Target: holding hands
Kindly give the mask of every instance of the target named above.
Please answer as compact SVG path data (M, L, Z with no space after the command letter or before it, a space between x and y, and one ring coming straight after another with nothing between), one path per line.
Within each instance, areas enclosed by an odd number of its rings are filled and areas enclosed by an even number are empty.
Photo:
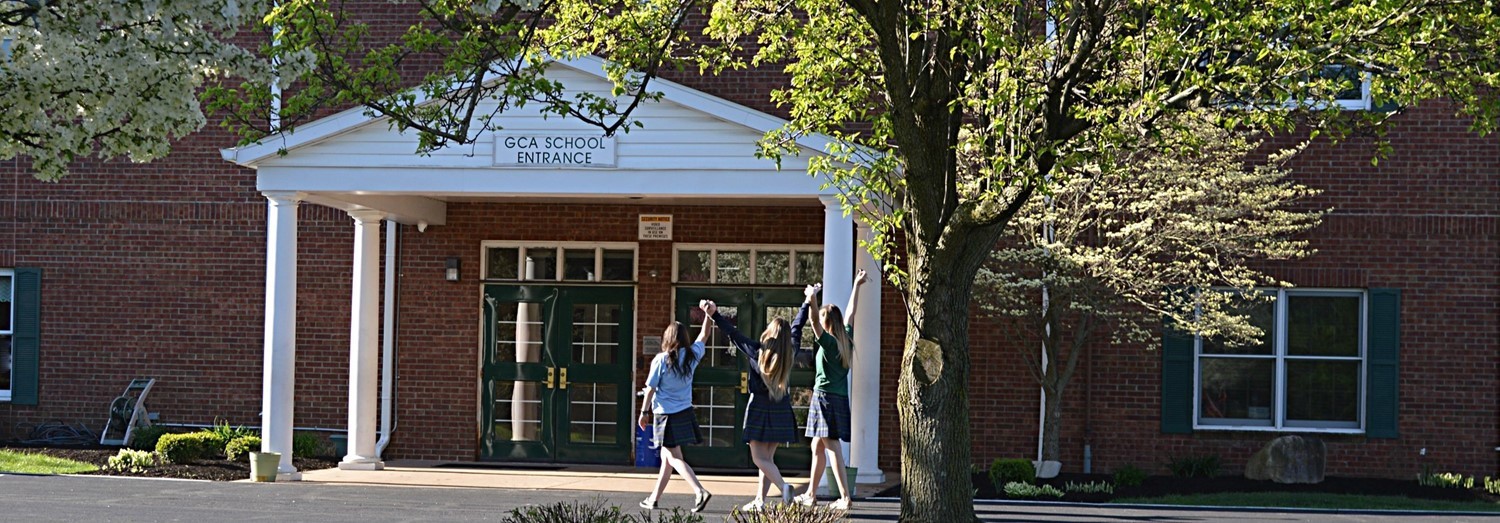
M700 300L699 307L704 311L706 316L711 317L716 311L716 304L711 300L703 299L705 300Z

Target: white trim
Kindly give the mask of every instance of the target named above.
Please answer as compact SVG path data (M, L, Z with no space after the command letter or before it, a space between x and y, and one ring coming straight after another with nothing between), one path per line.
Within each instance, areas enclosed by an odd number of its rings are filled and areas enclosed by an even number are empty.
M10 277L10 295L7 302L11 304L9 308L10 316L6 324L11 327L6 330L0 330L0 336L6 336L13 339L14 335L14 327L16 306L15 295L15 289L17 285L14 269L0 268L0 277ZM10 402L12 395L12 391L10 388L0 389L0 402ZM10 346L10 352L4 356L10 359L10 362L5 362L7 367L13 367L13 359L14 347L12 343ZM14 377L12 373L9 382L14 384ZM8 373L12 369L7 369Z
M364 107L356 107L303 125L294 132L282 133L264 138L254 144L238 147L221 149L221 155L224 160L254 169L263 161L280 156L283 152L318 143L386 119L368 114ZM654 78L651 83L656 92L663 95L662 99L695 110L722 121L739 125L763 134L782 127L786 121L756 110L696 90L662 78ZM608 77L604 71L606 60L593 56L586 56L567 60L557 60L552 63L607 81ZM823 134L802 135L796 138L797 145L823 154L835 140ZM420 89L407 92L414 96L417 104L427 103L427 97Z
M798 253L825 253L824 245L816 244L745 244L723 243L677 243L673 245L670 281L672 285L718 285L718 252L749 252L749 281L745 283L726 284L726 285L793 286L798 285L797 258ZM788 283L762 283L757 281L756 264L758 253L763 251L788 254ZM709 251L709 272L707 281L680 282L678 277L679 273L678 263L681 251Z
M1268 354L1204 354L1202 336L1194 337L1193 408L1193 430L1224 431L1297 432L1339 434L1364 434L1367 415L1365 405L1368 385L1367 328L1369 309L1368 291L1364 289L1309 288L1305 289L1275 289L1274 302L1272 352ZM1356 389L1357 419L1352 428L1347 422L1339 422L1287 419L1286 374L1288 361L1331 361L1358 362ZM1272 417L1268 420L1228 418L1203 418L1202 413L1202 375L1201 364L1204 358L1219 359L1272 360ZM1288 317L1290 300L1299 297L1332 297L1355 298L1359 299L1358 334L1357 356L1316 356L1288 354ZM1219 420L1220 423L1205 423L1204 419Z
M480 279L486 283L504 282L599 283L603 284L618 283L635 283L639 281L640 252L638 242L582 242L578 241L558 242L535 241L486 240L480 242ZM555 260L555 278L548 280L522 278L519 272L524 265L520 258L524 256L528 248L549 247L553 249ZM514 248L518 250L518 273L515 279L489 278L488 259L488 250L492 248ZM594 249L595 272L592 280L566 280L564 274L566 250L575 250ZM632 280L602 280L603 250L628 250L632 252Z

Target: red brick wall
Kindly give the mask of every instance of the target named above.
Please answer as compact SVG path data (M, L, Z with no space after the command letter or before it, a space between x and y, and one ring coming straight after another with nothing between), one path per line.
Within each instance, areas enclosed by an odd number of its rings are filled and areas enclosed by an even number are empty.
M1308 206L1334 209L1322 225L1308 236L1318 254L1302 262L1269 264L1267 270L1302 287L1392 287L1402 289L1399 439L1386 440L1352 436L1327 436L1330 475L1409 477L1427 463L1439 470L1494 476L1497 470L1500 370L1500 231L1500 139L1475 137L1461 120L1449 118L1451 107L1435 103L1400 116L1389 136L1394 150L1374 166L1368 140L1353 140L1335 148L1321 143L1301 156L1292 167L1295 179L1326 191ZM1081 471L1085 442L1092 446L1094 472L1108 472L1127 463L1164 474L1164 464L1178 457L1213 454L1223 459L1225 472L1238 472L1253 452L1276 435L1252 432L1200 432L1190 435L1165 435L1160 432L1160 354L1152 348L1098 345L1066 392L1063 442L1064 470ZM1035 456L1039 395L1004 333L976 324L971 344L975 367L970 389L975 460Z
M57 420L102 427L108 402L134 377L155 376L162 380L149 402L166 422L258 424L264 311L265 202L254 189L254 173L220 160L217 148L233 142L222 132L207 130L177 145L172 157L149 164L81 162L65 181L51 185L33 180L19 160L0 165L0 265L44 268L41 406L0 405L0 436L10 435L18 424ZM1336 209L1310 237L1320 254L1306 261L1267 267L1301 286L1396 287L1403 290L1400 439L1330 438L1330 474L1407 477L1419 468L1418 449L1427 447L1433 467L1472 474L1494 474L1500 433L1497 368L1500 363L1500 233L1500 139L1475 137L1440 103L1398 117L1390 156L1371 166L1371 149L1359 139L1337 148L1318 146L1297 161L1295 177L1327 191L1312 206ZM678 242L821 243L822 209L810 201L808 207L763 207L478 203L450 204L450 224L419 233L404 227L398 404L399 426L389 457L454 459L475 457L479 244L481 240L634 241L637 213L672 213ZM1065 411L1064 458L1067 470L1080 470L1087 421L1096 472L1129 463L1152 468L1178 456L1217 453L1232 472L1270 435L1259 433L1204 433L1169 437L1159 432L1159 353L1142 348L1098 346L1070 388ZM300 214L297 426L343 427L345 420L351 220L338 211L305 204ZM1036 455L1038 390L1014 352L1015 337L978 321L973 325L971 396L975 461ZM881 467L899 472L895 387L906 316L896 293L888 289L883 298ZM660 278L640 283L637 336L652 334L670 318L670 242L641 242L641 271L659 270ZM464 283L442 282L442 261L450 255L463 258ZM716 94L748 99L732 78L700 80ZM755 91L779 81L767 76Z

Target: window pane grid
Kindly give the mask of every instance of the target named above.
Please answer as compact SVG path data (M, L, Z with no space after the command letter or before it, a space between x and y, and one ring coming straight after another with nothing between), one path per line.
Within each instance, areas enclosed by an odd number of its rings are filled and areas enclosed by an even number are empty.
M494 386L495 407L493 410L495 417L493 425L495 438L502 441L539 441L541 437L541 412L542 404L538 382L514 381L495 381Z
M605 244L561 243L550 245L530 243L487 242L482 246L483 276L489 280L537 281L600 281L627 282L635 280L636 248L628 244Z
M1269 310L1252 311L1250 320L1267 334L1257 351L1230 350L1203 337L1197 339L1194 408L1197 428L1229 428L1251 430L1297 430L1357 431L1362 429L1365 364L1364 322L1366 313L1363 292L1328 290L1278 290ZM1261 354L1245 353L1267 351Z
M615 444L617 440L617 425L616 421L617 407L614 384L592 383L571 383L569 387L569 403L570 421L569 440L573 443Z
M798 285L817 282L821 279L822 267L822 251L788 248L747 248L740 246L723 248L683 248L676 251L675 258L674 275L676 283L703 283L733 285Z
M706 447L731 447L739 444L735 437L735 429L737 422L734 415L737 389L732 387L709 386L705 387L694 387L693 392L694 411L700 428L707 440Z
M614 364L619 347L618 336L620 306L612 304L575 304L573 314L573 331L572 340L574 361L583 364Z

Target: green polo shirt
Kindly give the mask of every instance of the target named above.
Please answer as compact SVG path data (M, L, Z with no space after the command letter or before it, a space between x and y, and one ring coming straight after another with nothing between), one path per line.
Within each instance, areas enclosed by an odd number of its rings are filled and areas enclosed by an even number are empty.
M840 356L837 339L830 333L824 332L817 341L818 348L815 360L816 376L814 389L822 392L848 396L848 390L849 368ZM853 329L846 326L846 332L851 342L851 355L853 350L852 344L853 336Z

